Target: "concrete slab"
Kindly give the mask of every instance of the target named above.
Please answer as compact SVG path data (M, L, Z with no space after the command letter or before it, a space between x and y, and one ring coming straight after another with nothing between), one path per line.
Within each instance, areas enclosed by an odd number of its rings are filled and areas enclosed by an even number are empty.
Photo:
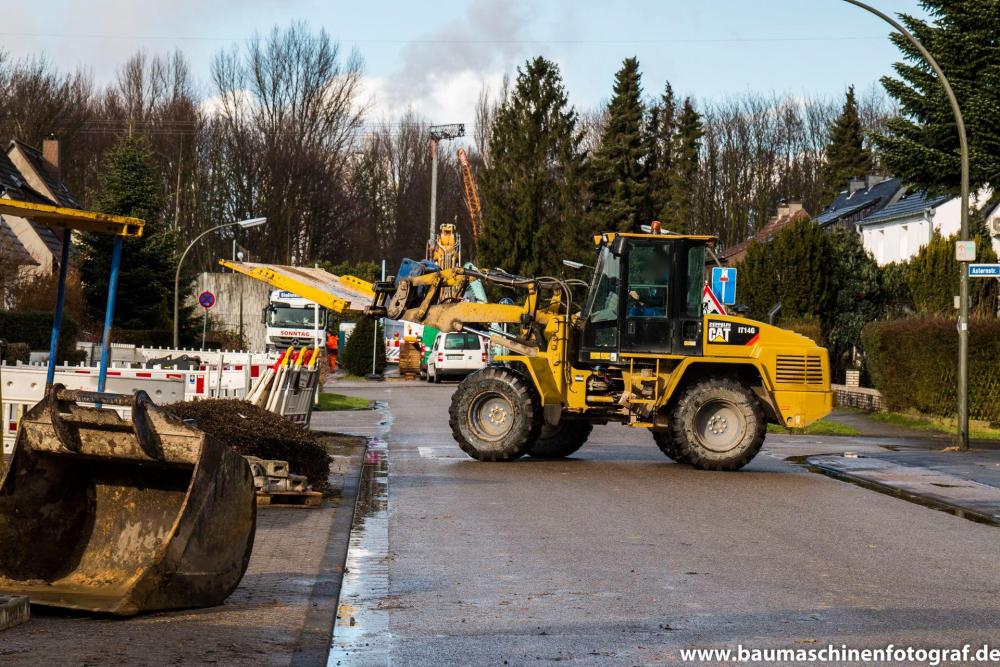
M21 596L0 596L0 631L10 628L25 622L30 619L30 607L28 598Z
M1000 525L1000 455L995 453L923 452L901 452L888 455L824 456L808 457L807 463L820 471L835 477L869 486L881 491L896 494L916 502L995 525Z

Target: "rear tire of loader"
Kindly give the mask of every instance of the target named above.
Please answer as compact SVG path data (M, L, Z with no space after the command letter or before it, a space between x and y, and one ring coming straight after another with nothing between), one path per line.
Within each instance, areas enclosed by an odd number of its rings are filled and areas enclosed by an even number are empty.
M677 444L679 455L697 469L723 471L737 470L750 462L760 450L766 433L766 424L760 403L753 391L739 381L727 378L706 378L691 385L683 391L674 409L668 436Z
M542 427L541 406L536 391L528 379L518 372L506 367L487 367L468 376L461 382L453 395L449 412L453 435L462 450L473 458L482 461L510 461L522 457L538 438Z
M656 444L662 453L675 462L681 464L686 464L690 462L685 458L678 442L672 437L670 431L651 431Z
M528 449L527 454L533 458L548 459L556 459L568 457L581 448L585 443L593 430L593 426L590 422L579 420L564 420L555 426L543 424L538 438Z

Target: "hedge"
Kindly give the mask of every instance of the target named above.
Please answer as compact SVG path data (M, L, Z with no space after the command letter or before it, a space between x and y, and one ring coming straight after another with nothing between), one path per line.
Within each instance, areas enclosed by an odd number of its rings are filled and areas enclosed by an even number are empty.
M957 401L956 387L958 340L955 320L938 317L921 317L874 323L865 328L862 336L868 369L875 387L882 393L886 406L893 410L912 410L935 415L950 417L956 415ZM972 418L993 421L1000 421L1000 319L972 319L970 324L969 364L969 390L970 414Z
M18 312L6 311L0 313L0 339L4 339L9 343L25 343L32 351L48 351L50 343L53 314L49 312ZM57 355L59 362L74 362L82 358L76 349L78 326L72 318L64 314L60 334L60 342Z

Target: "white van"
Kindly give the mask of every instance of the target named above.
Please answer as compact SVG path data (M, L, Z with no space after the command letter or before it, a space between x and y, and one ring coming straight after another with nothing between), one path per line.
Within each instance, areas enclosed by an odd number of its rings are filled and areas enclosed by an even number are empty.
M450 377L458 378L469 374L486 366L489 360L488 343L478 335L470 333L439 333L435 339L427 360L427 382L440 383L443 378Z

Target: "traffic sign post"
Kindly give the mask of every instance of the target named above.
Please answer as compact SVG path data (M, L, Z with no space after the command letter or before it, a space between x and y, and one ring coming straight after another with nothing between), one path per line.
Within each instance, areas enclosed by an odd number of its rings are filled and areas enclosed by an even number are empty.
M723 305L734 305L736 301L737 269L733 267L712 267L712 290Z
M214 294L210 291L206 290L199 295L198 301L204 310L203 331L201 348L204 349L206 340L208 311L211 308L215 305L216 301Z

